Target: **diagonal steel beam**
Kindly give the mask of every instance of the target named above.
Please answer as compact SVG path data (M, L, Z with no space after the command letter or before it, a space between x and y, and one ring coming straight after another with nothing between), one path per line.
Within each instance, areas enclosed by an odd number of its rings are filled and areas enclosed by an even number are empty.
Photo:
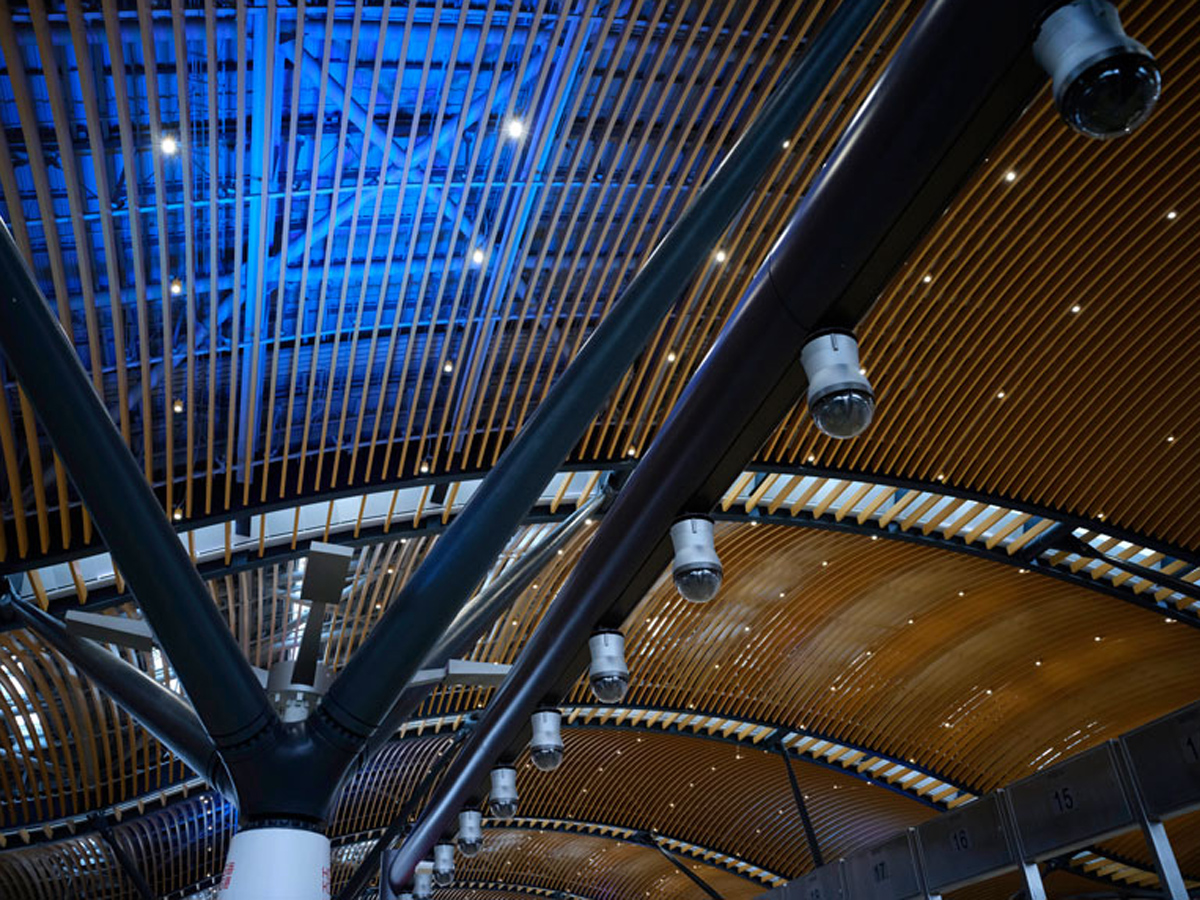
M1022 0L997 6L966 0L933 0L925 6L825 164L751 286L737 317L720 337L620 495L467 744L451 766L412 834L395 858L389 874L392 884L404 882L496 760L511 756L523 743L529 714L537 705L565 695L587 663L585 646L594 627L618 627L662 572L670 556L668 530L678 515L710 510L807 386L797 350L819 329L854 326L994 142L1003 134L1044 80L1029 54L1029 35L1049 0ZM850 2L840 5L826 31L839 34L848 29L851 46L880 5ZM819 56L830 44L823 32L811 52Z
M75 668L98 686L120 707L189 767L225 796L233 798L235 794L214 743L187 702L134 666L91 641L71 634L61 622L36 606L18 598L8 590L0 577L0 614L10 612L29 629L68 660Z
M318 729L358 735L363 742L378 728L394 702L396 688L410 680L426 648L445 630L536 498L587 427L597 409L653 333L655 327L706 257L699 249L715 244L805 111L813 104L862 28L823 55L814 51L780 89L668 234L484 480L471 501L393 601L381 622L349 661L322 701L313 720Z
M819 867L825 864L821 852L818 838L809 815L804 795L792 766L790 754L782 742L777 740L774 744L775 751L780 755L785 767L793 797L805 834L814 866Z
M52 312L6 227L0 229L0 347L33 404L46 433L62 458L95 523L190 696L200 718L219 749L232 747L278 723L278 718L151 489L83 369L74 348Z

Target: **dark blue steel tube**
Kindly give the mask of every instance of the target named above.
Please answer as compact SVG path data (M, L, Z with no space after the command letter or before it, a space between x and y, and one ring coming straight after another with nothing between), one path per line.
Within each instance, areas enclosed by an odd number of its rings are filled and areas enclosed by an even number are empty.
M318 710L333 730L355 733L365 740L385 718L401 687L411 679L431 644L443 633L590 422L599 407L646 344L654 330L733 219L780 148L819 97L831 77L883 3L879 0L844 3L834 14L812 48L777 91L633 279L616 304L485 479L468 506L435 545L331 687Z
M513 756L531 712L540 704L557 702L577 679L586 662L585 642L595 625L617 626L660 575L669 557L667 530L679 512L710 509L806 386L798 352L809 335L836 317L850 325L866 312L895 267L1031 95L1028 44L1030 32L1048 0L1009 0L1003 4L964 0L930 0L850 125L764 265L737 317L722 334L644 458L622 490L567 581L391 863L390 883L402 884L479 786L496 760Z
M21 384L115 560L185 688L202 722L219 748L237 745L279 721L163 510L80 363L74 347L38 287L8 229L0 223L0 347Z

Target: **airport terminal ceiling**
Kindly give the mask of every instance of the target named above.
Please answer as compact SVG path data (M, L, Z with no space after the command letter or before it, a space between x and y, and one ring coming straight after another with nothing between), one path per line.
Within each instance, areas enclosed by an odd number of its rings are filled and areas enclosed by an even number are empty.
M309 608L297 598L310 541L353 547L347 591L323 623L323 660L339 672L653 251L826 24L838 3L478 3L0 2L0 212L248 661L261 669L297 655ZM1200 693L1200 508L1196 285L1200 283L1200 9L1190 1L1118 3L1126 28L1162 65L1163 97L1148 123L1124 140L1090 141L1062 125L1046 84L907 257L857 328L863 368L877 395L875 422L853 441L824 438L799 402L713 510L725 584L709 604L682 601L667 570L624 622L631 689L617 705L598 703L582 678L562 705L566 759L555 773L516 759L522 802L516 818L484 820L484 849L437 898L627 900L701 894L686 868L730 900L754 897L813 868L814 852L835 859L1196 700ZM0 895L6 898L138 897L91 814L98 814L159 897L204 896L216 886L238 813L34 634L7 622L0 636ZM697 272L494 565L485 590L573 511L636 468L750 286L753 277L919 13L922 3L887 2L716 244L696 248ZM4 358L0 358L0 568L17 593L61 616L74 609L142 616ZM334 891L494 689L439 688L342 792L331 825ZM479 662L513 664L603 520L599 511L487 629L467 656ZM1140 841L1117 838L1054 863L1050 895L1154 896L1158 878ZM1200 880L1194 813L1168 825L1184 876ZM181 690L161 650L113 649L165 685ZM954 895L1008 898L1021 885L1002 879ZM812 835L801 825L785 765L792 766L812 820Z

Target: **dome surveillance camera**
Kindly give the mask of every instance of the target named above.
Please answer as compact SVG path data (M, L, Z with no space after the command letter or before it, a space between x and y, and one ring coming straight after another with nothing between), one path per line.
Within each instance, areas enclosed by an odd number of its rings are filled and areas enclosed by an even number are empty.
M564 747L561 735L561 712L556 709L542 709L534 713L531 720L532 734L530 745L531 760L538 769L544 771L551 771L558 768L563 759Z
M453 883L454 877L454 848L452 844L443 842L434 846L434 859L432 877L435 884L442 887L446 887Z
M482 824L482 813L477 810L462 810L459 815L459 828L456 840L458 851L465 857L470 858L476 856L482 848L483 843Z
M837 439L853 438L865 431L872 421L875 405L875 398L870 384L860 369L857 341L849 331L827 331L810 339L801 350L801 359L808 381L807 403L815 424L824 434Z
M628 688L629 672L624 656L625 647L623 634L619 631L605 630L594 633L589 641L590 660L589 673L589 681L592 692L601 703L618 703L624 698Z
M1053 11L1043 22L1033 47L1035 57L1052 78L1055 104L1066 123L1084 135L1101 139L1117 137L1130 133L1147 119L1155 106L1161 92L1161 75L1155 59L1145 47L1125 35L1115 6L1105 0L1073 0Z
M682 519L674 524L670 531L674 554L672 573L677 590L683 598L691 602L702 603L711 600L717 593L722 583L723 569L715 550L712 519L697 516Z
M415 870L413 894L414 900L428 900L432 897L433 889L433 871L432 864L428 861L422 861Z
M489 807L491 815L496 818L512 818L517 814L519 797L517 791L517 770L509 765L491 769L491 786L489 800Z

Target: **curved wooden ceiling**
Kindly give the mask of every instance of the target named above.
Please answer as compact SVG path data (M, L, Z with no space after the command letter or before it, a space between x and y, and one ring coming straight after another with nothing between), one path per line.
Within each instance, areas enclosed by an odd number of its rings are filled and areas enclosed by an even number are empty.
M212 45L152 4L59 10L0 4L0 171L3 211L164 505L186 523L490 466L834 4L642 4L618 23L618 5L585 4L571 17L542 2L513 17L494 0L464 15L454 3L412 7L414 20L447 40L378 42L370 34L377 7L330 7L338 39L325 45L324 10L309 10L299 51L293 16L264 48L258 7L250 8L248 58L225 36ZM1062 512L1189 551L1200 551L1200 414L1195 410L1200 188L1190 173L1200 146L1200 24L1185 1L1121 6L1128 30L1160 55L1166 80L1162 107L1137 137L1098 145L1062 128L1043 93L896 276L861 329L865 365L880 397L878 421L862 439L839 446L818 437L799 408L760 452L759 464L939 485ZM958 791L983 792L1192 700L1200 693L1192 629L1086 589L939 549L773 525L719 527L727 580L719 601L701 608L680 601L664 578L628 621L632 708L652 710L659 721L696 712L826 740L933 775ZM126 829L166 896L210 876L232 822L201 796L142 814L148 798L179 796L189 774L125 716L25 632L0 634L0 829L3 896L44 898L69 870L96 896L133 896L101 840L52 823L128 802ZM606 715L578 714L560 773L522 775L523 816L650 830L787 878L811 865L778 754L696 736L605 726ZM777 163L681 301L575 451L574 463L607 464L639 457L732 312L765 252L911 19L916 3L893 2ZM559 891L588 900L638 900L687 886L660 854L607 836L500 824L447 900L500 900ZM0 564L22 569L57 551L97 545L65 479L8 374L0 368ZM795 761L826 855L846 852L933 813L929 806L857 776ZM215 579L212 594L252 662L269 666L298 634L287 561ZM429 546L427 538L376 543L358 556L358 598L334 619L326 661L340 666ZM444 739L406 737L345 793L337 833L364 838L393 812ZM581 548L578 542L482 639L473 656L504 663L516 657ZM753 897L765 886L684 853L728 898ZM181 159L166 165L153 151L151 108L180 125ZM488 698L462 689L437 693L418 715L454 719ZM255 123L269 122L278 143L269 178L256 178ZM251 239L262 197L287 226L281 243ZM256 109L255 58L281 73L272 102ZM1200 872L1190 821L1172 828L1186 871ZM531 132L514 147L501 136L508 114L526 115ZM373 101L341 105L350 67ZM1145 864L1136 844L1120 839L1096 851ZM1061 896L1094 884L1062 873L1049 883ZM143 668L169 681L161 659L129 654ZM582 683L569 700L576 711L595 706ZM249 463L250 481L234 480L237 460ZM184 299L163 303L176 276ZM982 900L1005 885L960 892ZM445 73L451 55L469 86Z

